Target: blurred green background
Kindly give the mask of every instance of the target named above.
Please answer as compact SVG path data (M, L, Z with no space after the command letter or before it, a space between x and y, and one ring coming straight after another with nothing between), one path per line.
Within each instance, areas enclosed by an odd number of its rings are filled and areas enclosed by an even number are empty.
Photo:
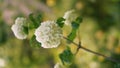
M44 20L54 20L58 18L58 17L62 17L67 10L73 9L77 9L79 12L83 17L83 22L80 26L80 38L83 46L94 51L101 53L105 55L113 57L117 59L120 59L120 0L0 0L0 68L53 68L56 63L61 61L60 60L58 56L65 48L65 42L64 40L58 48L49 49L39 48L34 48L30 46L29 42L29 38L25 40L19 40L16 38L11 30L11 25L14 24L14 19L15 21L16 17L21 16L28 18L28 15L33 12L33 13L37 14L38 13L42 13L44 18ZM71 66L71 68L114 68L115 65L116 64L103 58L87 52L86 51L80 50L78 54L77 54L74 62ZM70 27L66 26L63 28L64 32L64 36L68 35L70 31ZM72 51L74 53L76 49L76 47L71 45ZM75 40L76 44L78 38L75 39Z

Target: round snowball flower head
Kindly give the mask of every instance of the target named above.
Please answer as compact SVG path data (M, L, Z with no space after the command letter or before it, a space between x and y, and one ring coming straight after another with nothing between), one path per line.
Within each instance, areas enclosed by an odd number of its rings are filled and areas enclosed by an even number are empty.
M62 32L61 28L57 25L55 21L44 21L46 22L42 22L41 24L35 31L36 40L42 44L41 46L44 48L53 48L58 47L61 41L62 37Z
M77 17L78 16L75 10L71 10L66 12L65 13L63 17L65 20L66 18L65 23L66 25L70 25L72 21L74 21Z
M19 39L26 39L27 37L27 35L24 31L24 27L23 27L26 23L26 18L20 17L19 17L15 20L15 24L13 24L11 28L15 36Z

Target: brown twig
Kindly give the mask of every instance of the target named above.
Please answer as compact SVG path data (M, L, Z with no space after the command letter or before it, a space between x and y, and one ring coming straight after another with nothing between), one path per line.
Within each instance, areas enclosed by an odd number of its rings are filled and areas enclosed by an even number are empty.
M120 63L120 60L115 59L111 57L106 56L102 54L98 53L86 48L81 46L81 44L78 44L72 41L65 37L62 37L65 39L69 41L73 44L77 46L78 47L76 53L80 50L78 49L82 49L88 52L92 53L96 55L101 56L107 59L108 60L109 60L116 63Z

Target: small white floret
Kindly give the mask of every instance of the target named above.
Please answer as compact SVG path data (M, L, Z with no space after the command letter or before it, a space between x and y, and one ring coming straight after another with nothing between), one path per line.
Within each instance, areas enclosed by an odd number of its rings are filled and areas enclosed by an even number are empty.
M70 25L73 20L74 22L77 17L78 16L75 10L71 10L66 12L65 13L63 17L65 20L66 18L65 23L66 25Z

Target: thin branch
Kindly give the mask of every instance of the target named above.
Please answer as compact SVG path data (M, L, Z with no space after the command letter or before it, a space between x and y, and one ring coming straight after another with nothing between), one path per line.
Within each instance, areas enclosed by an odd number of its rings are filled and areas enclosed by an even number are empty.
M102 54L98 53L86 48L81 46L81 44L78 44L72 41L65 37L62 37L65 39L69 41L73 44L77 46L78 48L78 49L82 49L88 52L92 53L96 55L101 56L107 59L108 60L109 60L116 63L120 63L120 60L115 59L111 57L106 56ZM80 50L78 50L78 51L79 51Z
M74 42L63 36L63 38L69 41L73 44L77 46L78 48L78 44Z
M81 50L82 49L88 52L95 54L99 56L101 56L113 62L120 63L120 60L115 59L111 57L106 56L104 55L93 51L81 46Z
M63 36L63 38L69 41L73 44L77 46L78 47L75 53L75 56L77 54L80 48L77 43L74 42Z
M80 41L79 44L76 50L75 55L78 53L81 47Z

